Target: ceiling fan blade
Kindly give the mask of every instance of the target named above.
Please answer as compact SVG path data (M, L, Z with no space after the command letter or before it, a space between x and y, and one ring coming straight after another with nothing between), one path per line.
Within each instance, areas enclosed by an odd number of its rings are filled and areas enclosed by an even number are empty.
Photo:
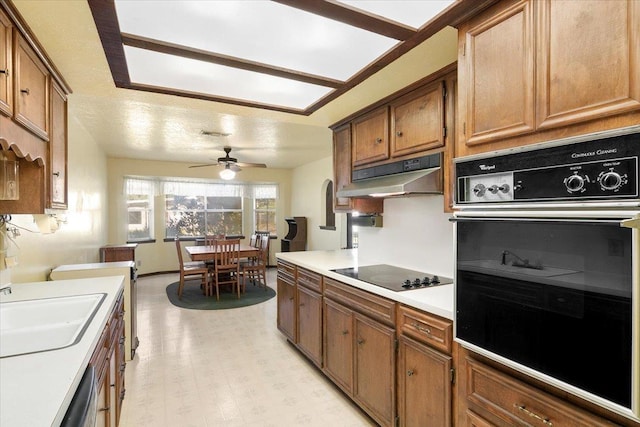
M265 168L267 167L266 164L260 163L250 163L236 162L235 164L241 167L252 167Z
M208 164L192 165L188 167L190 168L209 167L212 166L218 166L218 163L210 163L212 164Z

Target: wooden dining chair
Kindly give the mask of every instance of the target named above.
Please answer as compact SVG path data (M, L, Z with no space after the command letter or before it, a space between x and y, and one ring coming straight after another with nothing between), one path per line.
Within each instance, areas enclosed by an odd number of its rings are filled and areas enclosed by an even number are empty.
M268 263L269 245L269 235L260 235L258 246L259 251L258 256L242 265L240 274L242 278L243 287L248 281L263 287L267 290L266 269Z
M185 262L183 259L183 255L179 237L176 237L175 240L179 263L179 269L180 276L178 290L178 296L180 300L181 298L184 286L186 280L196 278L201 278L201 288L206 291L209 287L208 285L209 281L209 268L204 262L190 261Z
M239 253L240 239L228 239L224 240L215 240L214 245L216 256L216 261L213 265L213 271L210 266L209 270L212 274L212 282L215 286L216 290L216 297L219 301L219 289L220 285L231 285L233 291L237 291L237 297L240 298L241 288L239 280L240 273L239 262Z

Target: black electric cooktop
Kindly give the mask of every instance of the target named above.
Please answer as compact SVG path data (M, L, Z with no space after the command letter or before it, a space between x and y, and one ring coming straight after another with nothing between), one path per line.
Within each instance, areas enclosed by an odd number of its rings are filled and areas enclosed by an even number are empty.
M384 264L361 266L349 268L336 269L330 270L336 273L382 287L395 291L401 291L426 288L454 283L451 278L441 277L432 274L393 266Z

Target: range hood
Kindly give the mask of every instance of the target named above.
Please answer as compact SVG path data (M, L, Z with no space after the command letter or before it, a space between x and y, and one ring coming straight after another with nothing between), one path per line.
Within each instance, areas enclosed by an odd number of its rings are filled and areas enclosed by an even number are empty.
M352 183L335 192L337 197L393 197L423 194L443 194L443 178L440 165L441 154L435 154L419 158L353 171L352 178Z

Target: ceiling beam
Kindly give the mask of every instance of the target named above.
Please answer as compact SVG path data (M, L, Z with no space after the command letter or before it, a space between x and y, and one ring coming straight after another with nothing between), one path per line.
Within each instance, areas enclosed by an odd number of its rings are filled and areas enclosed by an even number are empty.
M115 83L117 87L128 87L131 83L121 38L120 31L115 5L113 0L87 0L90 7L107 60Z
M272 1L334 20L365 30L398 40L403 41L413 36L417 31L413 28L384 18L380 16L362 11L344 4L329 0L272 0Z
M130 46L166 54L178 56L226 66L270 75L326 87L337 88L344 84L344 81L337 80L284 68L217 53L207 51L190 47L130 34L122 33L121 37L123 44Z

